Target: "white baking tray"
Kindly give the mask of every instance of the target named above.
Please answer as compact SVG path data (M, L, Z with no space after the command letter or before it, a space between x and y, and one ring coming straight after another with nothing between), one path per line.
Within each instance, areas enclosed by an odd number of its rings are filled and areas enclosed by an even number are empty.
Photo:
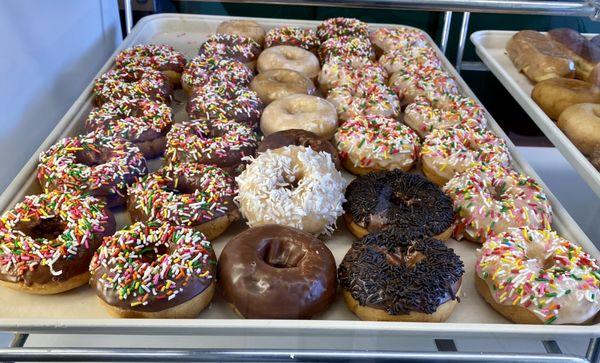
M476 52L482 60L548 138L571 164L596 194L600 197L600 173L559 128L554 121L550 119L531 97L531 93L535 84L528 79L524 74L520 73L506 54L506 45L508 41L516 32L512 31L486 31L473 32L471 39L476 48Z
M447 243L460 255L466 266L460 304L446 323L405 323L360 321L348 310L340 295L328 311L312 320L239 320L228 305L217 295L211 305L196 319L174 320L161 320L117 319L109 318L90 287L84 286L71 292L50 296L30 295L0 288L0 330L29 332L100 333L125 334L200 334L221 335L242 334L279 335L284 334L297 336L308 335L346 336L368 335L372 336L407 335L458 336L486 333L518 335L531 335L551 337L559 335L600 335L600 325L571 326L515 325L506 320L489 307L474 289L474 270L476 243L451 241ZM191 58L205 38L214 32L218 24L230 17L196 15L163 14L146 17L140 21L115 53L126 47L142 43L166 43L185 53L186 57ZM35 177L38 154L62 137L81 132L83 122L92 105L91 88L90 84L15 179L0 197L0 210L6 210L28 194L41 192ZM547 191L555 213L554 227L563 235L581 244L596 258L600 258L600 253L571 218L553 195ZM339 263L350 246L353 238L340 221L337 231L326 243ZM540 181L531 167L519 156L515 147L488 114L492 130L506 140L514 159L515 167ZM267 28L285 25L315 27L319 22L275 19L255 19ZM227 232L213 243L218 254L230 238L246 227L241 222L229 228ZM437 50L447 69L456 79L466 95L475 97L441 52ZM176 120L185 120L184 104L174 101ZM118 209L116 215L119 226L129 223L127 213ZM113 64L114 53L99 73L107 71ZM150 168L158 168L161 160L153 160ZM178 91L175 98L180 101L184 99L183 92ZM373 28L384 26L373 24Z

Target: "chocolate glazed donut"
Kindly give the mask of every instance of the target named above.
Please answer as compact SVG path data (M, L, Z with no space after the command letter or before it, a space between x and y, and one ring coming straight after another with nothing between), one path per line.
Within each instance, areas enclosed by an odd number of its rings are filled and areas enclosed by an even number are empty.
M266 225L249 229L237 235L227 244L221 254L218 264L218 276L225 299L232 304L237 313L246 318L283 319L306 319L325 310L332 302L336 293L336 267L333 255L323 242L311 235L294 228L276 225Z

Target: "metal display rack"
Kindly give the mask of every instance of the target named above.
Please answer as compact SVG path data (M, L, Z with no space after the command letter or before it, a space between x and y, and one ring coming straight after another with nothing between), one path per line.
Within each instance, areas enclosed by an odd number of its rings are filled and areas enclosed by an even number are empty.
M556 340L542 340L546 354L458 352L453 339L439 339L434 335L430 336L435 343L437 352L423 352L363 350L269 349L174 349L150 348L32 348L24 347L29 335L24 333L16 333L8 348L0 348L0 361L93 361L104 362L127 361L161 362L254 361L267 362L292 361L347 362L370 361L383 362L414 361L423 362L427 361L470 362L478 361L501 362L600 362L600 338L590 337L586 356L578 356L563 354ZM456 61L455 65L458 70L463 69L481 70L486 68L476 63L463 63L462 58L467 36L471 12L513 14L526 14L587 17L596 20L600 19L600 0L575 1L522 0L344 0L219 0L224 2L314 6L347 7L441 11L445 13L440 36L440 47L444 53L447 47L453 11L463 12ZM128 35L133 26L133 20L131 0L124 0L126 30ZM89 333L109 333L89 331Z

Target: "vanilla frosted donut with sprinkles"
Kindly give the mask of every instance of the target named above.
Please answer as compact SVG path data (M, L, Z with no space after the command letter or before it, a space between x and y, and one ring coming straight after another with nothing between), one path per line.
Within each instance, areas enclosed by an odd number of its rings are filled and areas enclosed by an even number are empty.
M182 53L176 51L173 47L162 44L140 44L135 46L127 48L120 52L115 58L116 67L138 66L151 68L163 72L175 86L180 83L181 74L186 63L186 60Z
M441 103L448 102L449 97L461 95L456 81L444 71L435 69L420 71L411 72L411 67L407 69L393 73L390 78L388 84L398 95L399 98L404 105L413 103L418 96L422 96L426 97L430 100Z
M350 57L360 57L375 60L375 53L368 38L360 38L348 36L340 36L342 37L331 38L321 43L318 52L321 63L325 63L334 57L339 57L343 58Z
M420 143L417 134L408 127L393 119L380 116L360 116L347 121L339 127L334 137L335 144L338 149L340 158L345 168L353 174L363 175L376 170L387 170L400 169L406 171L412 168L419 156Z
M378 60L379 64L390 74L400 71L407 73L415 73L424 74L442 69L442 65L434 50L428 46L423 48L403 48L397 49L384 53Z
M322 67L318 77L318 82L321 90L326 96L330 89L340 86L353 85L364 82L369 83L377 83L386 84L388 75L385 69L375 62L369 59L360 57L348 57L344 58L334 57L328 60Z
M202 233L189 228L151 222L146 224L138 222L127 227L106 238L95 254L89 267L91 275L90 284L95 290L100 301L112 316L126 318L195 318L210 302L214 294L217 260L211 244Z
M181 80L183 89L190 95L193 88L199 86L209 83L231 82L236 85L245 86L249 85L254 75L253 71L242 63L233 59L225 58L206 57L198 56L188 62L183 72Z
M131 66L127 66L110 70L102 75L96 80L92 90L94 97L94 104L99 105L114 100L125 98L145 98L155 100L161 102L170 102L172 97L173 87L168 77L161 72L148 67Z
M344 121L360 116L381 116L396 119L400 113L400 102L394 91L384 84L360 82L354 85L339 86L332 89L328 92L327 100L336 106L339 120Z
M600 309L600 272L596 261L578 245L559 236L556 232L548 230L536 230L525 227L511 230L488 239L479 251L476 266L476 286L478 291L493 308L508 319L516 323L533 324L582 324L592 320Z
M529 227L533 229L549 229L552 221L552 209L542 188L534 179L502 166L498 165L482 166L468 169L452 178L443 188L444 192L453 199L454 207L457 220L453 235L459 239L464 237L469 240L482 243L492 236L516 227Z
M427 38L424 32L418 29L406 27L395 27L391 28L379 28L370 33L370 39L377 52L380 54L388 52L395 49L416 49L429 47Z

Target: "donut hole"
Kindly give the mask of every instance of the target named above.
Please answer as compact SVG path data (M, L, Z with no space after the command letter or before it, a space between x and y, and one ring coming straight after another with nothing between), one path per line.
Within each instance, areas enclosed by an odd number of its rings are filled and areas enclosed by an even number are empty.
M287 105L286 110L288 113L293 115L305 113L310 113L315 112L316 108L316 103L310 102L291 102Z
M498 201L502 201L506 198L505 194L507 189L505 184L503 183L501 184L497 184L492 186L490 189L489 193L492 199Z
M420 199L417 195L413 195L402 193L393 193L391 196L390 200L394 205L399 206L411 207L412 206L419 205L421 202L421 197Z
M164 244L159 244L153 247L155 248L149 247L145 247L139 254L140 258L143 263L151 263L156 261L159 256L167 254L169 250L168 246Z
M57 238L64 232L66 228L66 224L61 218L57 217L50 218L42 219L34 223L20 223L16 225L15 229L34 239L34 240L43 239L53 240Z
M292 240L285 238L272 238L264 241L263 245L259 248L258 255L260 259L270 266L278 269L283 268L297 268L301 260L305 257L306 253L301 247L300 245Z
M79 150L75 152L75 163L84 165L90 167L92 167L103 164L109 159L108 155L105 153L87 149L89 150Z
M280 53L288 60L296 60L300 58L300 54L297 52L293 50L289 49L285 49Z
M176 182L178 183L172 182L163 186L161 190L172 193L176 195L193 194L196 192L197 188L194 186L186 182L181 180L181 178Z
M468 139L463 141L463 145L465 149L475 152L479 150L481 146L476 140L472 140Z

